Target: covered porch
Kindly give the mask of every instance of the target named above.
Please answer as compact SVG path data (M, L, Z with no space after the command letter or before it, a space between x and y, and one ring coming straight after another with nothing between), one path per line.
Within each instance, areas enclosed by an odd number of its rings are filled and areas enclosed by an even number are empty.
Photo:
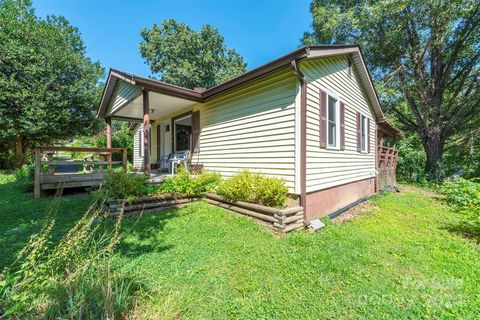
M199 112L195 110L194 106L202 101L201 94L204 90L203 88L188 89L171 85L152 79L137 76L112 69L109 74L98 111L97 117L105 119L106 125L107 147L111 147L112 135L112 128L111 123L112 119L130 122L135 129L133 165L136 169L143 170L152 182L161 182L165 176L171 173L172 158L177 163L191 163L192 156L197 146L200 125Z

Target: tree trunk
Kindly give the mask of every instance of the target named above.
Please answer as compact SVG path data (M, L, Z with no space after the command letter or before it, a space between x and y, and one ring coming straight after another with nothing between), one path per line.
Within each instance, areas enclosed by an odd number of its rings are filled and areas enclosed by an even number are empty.
M421 136L424 148L426 155L425 172L430 180L438 181L442 179L441 164L443 156L444 150L444 141L441 136L440 132L425 136Z
M21 137L16 135L15 140L15 148L14 152L15 156L15 167L20 167L27 162L27 152L28 148Z

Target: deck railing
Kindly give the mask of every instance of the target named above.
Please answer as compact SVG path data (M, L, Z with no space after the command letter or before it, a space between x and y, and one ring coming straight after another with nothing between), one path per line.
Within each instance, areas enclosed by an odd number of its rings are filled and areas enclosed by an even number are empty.
M377 153L377 169L382 169L380 170L389 169L395 170L397 165L398 155L398 150L395 145L391 148L389 143L387 146L381 146L383 145L378 146Z
M377 150L377 173L376 186L377 190L381 190L389 186L396 186L396 171L398 156L398 150L395 145L391 148L389 143L384 147L382 141L380 141Z
M99 185L103 180L103 175L106 168L111 168L115 165L121 165L126 172L127 168L127 149L123 148L101 148L41 146L34 148L35 161L34 182L34 196L36 199L40 198L41 190L56 189L60 187L64 188L79 187L89 187ZM81 159L66 159L59 153L81 154ZM114 153L121 153L121 160L117 161L112 161ZM64 168L61 170L57 169Z

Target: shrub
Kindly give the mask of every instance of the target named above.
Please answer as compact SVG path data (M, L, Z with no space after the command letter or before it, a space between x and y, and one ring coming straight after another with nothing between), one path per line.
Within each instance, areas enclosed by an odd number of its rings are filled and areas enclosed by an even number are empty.
M155 190L150 193L161 194L168 194L177 195L184 194L188 196L194 196L196 197L212 191L221 181L221 176L217 173L204 171L195 177L183 168L180 168L176 175L165 178L164 182Z
M480 237L480 184L472 181L461 178L447 180L440 188L441 192L446 195L448 203L461 212L464 216L461 222L461 227L463 232L476 237Z
M23 167L18 168L14 171L15 181L16 186L20 189L25 192L29 192L33 191L34 170L34 166L32 164L29 164L25 165L21 166Z
M476 183L472 181L461 178L454 179L450 179L445 181L441 188L441 192L447 196L447 201L453 206L462 211L467 210L472 207L480 205L480 184Z
M287 199L288 193L288 189L285 185L284 180L276 178L270 177L261 177L257 181L257 191L256 193L257 197L256 202L263 205L267 206L278 207L282 207Z
M97 223L102 207L92 206L78 222L55 247L51 248L50 242L60 199L57 196L47 214L40 232L32 236L27 244L20 252L15 262L0 275L0 306L6 317L20 319L103 319L126 318L126 314L134 305L142 286L138 279L125 276L111 267L111 258L120 239L121 217L112 228Z
M104 183L102 184L101 193L105 198L127 199L136 197L140 196L144 193L144 189L146 178L145 174L129 173L125 173L122 169L108 170L104 176Z
M288 189L285 185L284 180L272 177L267 177L257 173L252 173L248 170L244 170L225 181L220 185L217 192L230 201L241 201L274 207L282 207L287 199L288 193Z

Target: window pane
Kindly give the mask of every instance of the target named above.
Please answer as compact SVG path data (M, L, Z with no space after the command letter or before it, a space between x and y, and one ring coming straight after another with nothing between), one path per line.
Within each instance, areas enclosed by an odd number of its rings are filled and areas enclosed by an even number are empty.
M185 151L190 149L191 129L191 116L189 116L175 121L174 125L175 143L175 152L180 151Z
M362 151L365 151L366 149L366 117L362 115L361 118L361 147Z
M336 131L337 125L336 120L337 117L336 112L337 112L336 108L337 100L329 96L328 99L328 131L328 144L329 146L333 146L335 147L337 143L337 129Z
M331 146L336 146L336 126L335 122L328 121L328 144Z
M330 97L329 96L328 103L328 120L331 121L335 122L336 120L336 100Z

